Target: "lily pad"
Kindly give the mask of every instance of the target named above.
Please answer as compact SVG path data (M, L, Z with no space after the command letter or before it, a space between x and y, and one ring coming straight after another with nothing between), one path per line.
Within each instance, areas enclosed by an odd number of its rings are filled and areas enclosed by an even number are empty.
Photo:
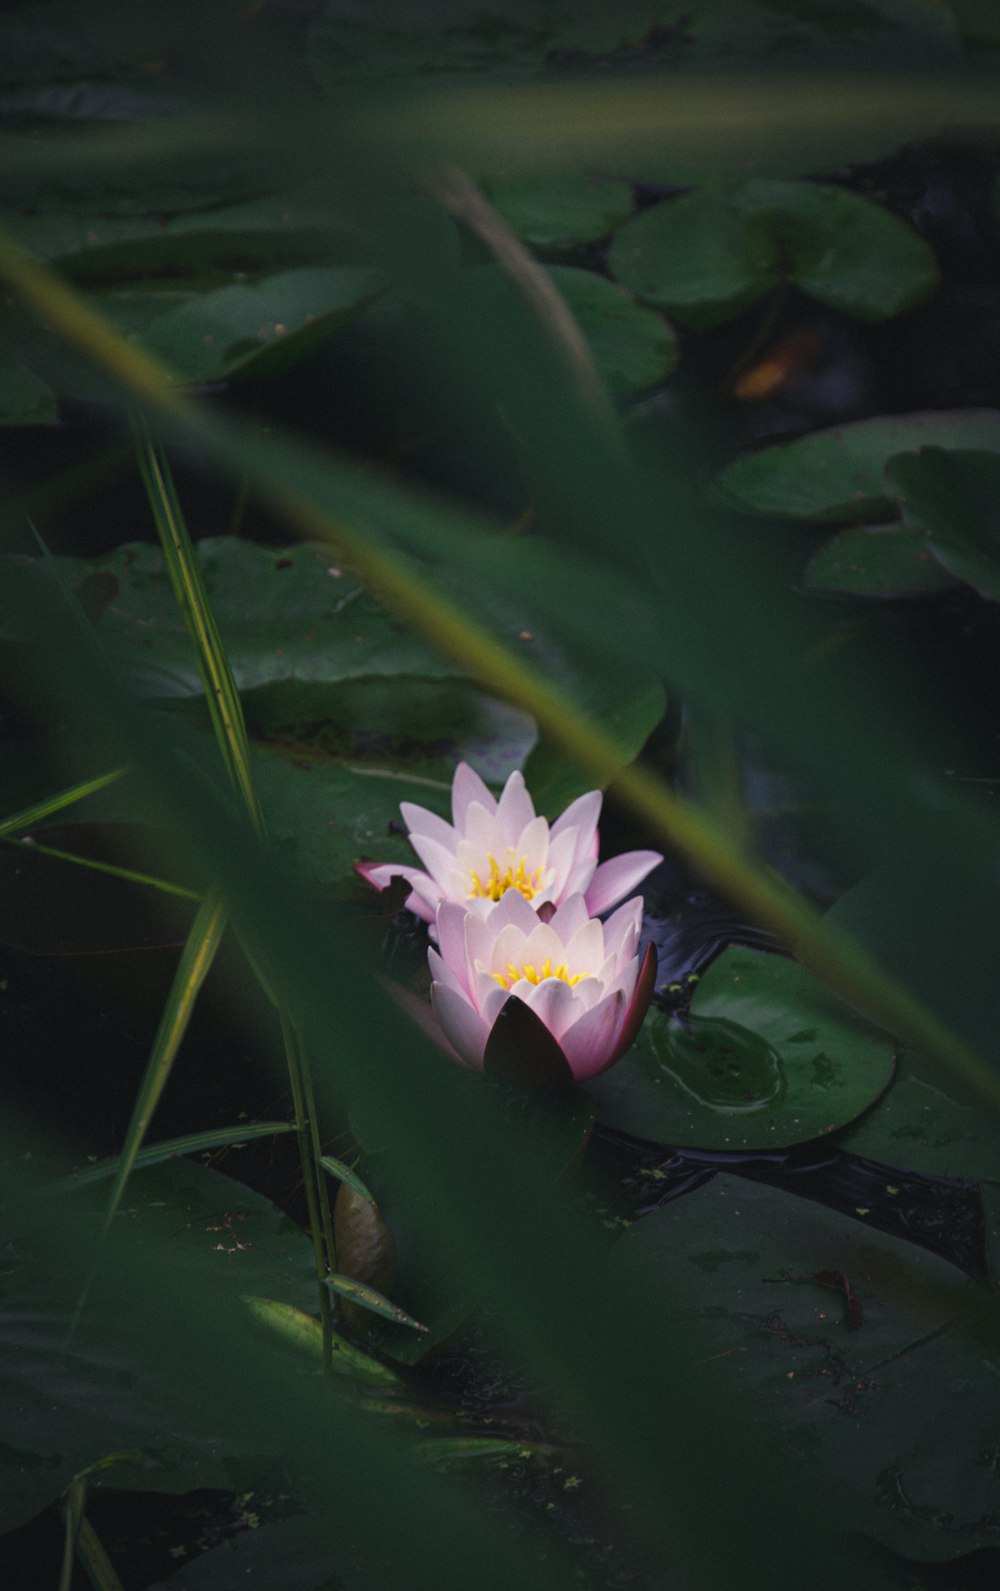
M782 282L788 281L806 294L860 320L880 321L912 307L938 286L939 275L932 251L905 222L867 199L832 184L750 180L738 184L711 186L652 206L617 229L608 258L613 275L641 299L667 309L685 324L700 328L715 326L737 315Z
M835 1000L809 971L788 958L731 946L712 964L700 982L689 1010L690 1027L656 1009L649 1014L634 1048L615 1067L588 1085L606 1125L666 1144L719 1151L782 1148L834 1132L856 1118L876 1100L892 1079L894 1059L890 1042L859 1024L847 1007Z
M67 1485L72 1476L109 1453L125 1449L136 1455L134 1463L114 1472L114 1485L173 1492L232 1483L224 1458L234 1450L231 1438L224 1454L217 1433L175 1377L161 1372L140 1329L131 1327L127 1312L104 1302L100 1279L90 1294L87 1309L72 1337L69 1329L83 1281L18 1244L13 1235L0 1301L0 1384L5 1412L0 1457L0 1530L10 1529L33 1516ZM181 1285L223 1290L232 1296L259 1291L298 1307L316 1298L311 1244L277 1207L234 1180L189 1161L176 1161L132 1176L118 1221L141 1232L143 1243L158 1248ZM86 1198L85 1192L61 1197Z
M887 485L900 494L905 522L916 532L923 535L939 566L953 579L966 582L987 599L1000 601L1000 455L976 450L947 451L938 447L925 447L915 454L906 454L890 459L886 471Z
M937 593L958 583L941 566L929 549L926 537L908 525L893 523L847 528L837 533L816 552L807 567L804 580L806 589L858 595L885 597L919 596Z
M590 347L595 364L613 394L620 396L644 389L664 378L678 361L679 348L675 333L658 312L636 303L629 293L597 272L574 267L553 265L545 268L572 313ZM490 284L490 294L517 301L517 291L500 269L491 265L475 267L480 281Z
M345 266L282 272L255 283L236 283L197 297L148 322L138 338L146 350L160 357L183 382L204 382L247 377L262 378L282 372L321 344L336 328L364 308L382 287L377 274L363 267Z
M633 206L632 185L622 180L573 174L558 177L538 176L491 177L484 181L483 187L496 208L518 235L535 247L555 250L598 241L629 216Z
M941 1080L918 1056L905 1054L900 1058L900 1072L892 1086L863 1118L849 1127L837 1141L852 1153L889 1165L930 1175L962 1179L1000 1181L1000 1137L994 1120L977 1105L961 1103L948 1093Z
M1000 410L971 409L955 411L927 411L863 420L763 448L734 461L719 473L714 484L728 505L745 512L827 522L865 522L889 518L896 505L885 479L885 468L894 455L930 446L951 449L974 449L1000 453Z
M992 1308L983 1292L963 1282L948 1264L900 1240L866 1229L850 1218L763 1187L720 1174L708 1185L631 1228L620 1241L622 1257L639 1267L667 1322L682 1320L698 1348L700 1373L719 1378L762 1444L777 1443L793 1460L806 1502L825 1514L836 1497L838 1531L859 1531L910 1559L945 1561L1000 1539L1000 1482L986 1455L995 1452L995 1356L990 1348Z

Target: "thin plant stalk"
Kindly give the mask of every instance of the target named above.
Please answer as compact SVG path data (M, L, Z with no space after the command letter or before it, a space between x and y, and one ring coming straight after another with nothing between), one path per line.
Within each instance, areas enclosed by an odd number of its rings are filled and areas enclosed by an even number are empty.
M267 844L266 826L255 787L242 705L223 640L215 619L166 455L154 444L141 418L132 418L139 467L158 532L174 594L194 644L217 743L231 781L245 807L261 845ZM306 1058L292 1022L282 1002L278 1007L283 1046L293 1101L293 1112L314 1253L324 1348L324 1367L331 1372L333 1315L329 1291L324 1282L328 1272L337 1268L326 1178L320 1165L322 1149L315 1112L315 1099ZM264 979L262 985L270 991L270 980Z

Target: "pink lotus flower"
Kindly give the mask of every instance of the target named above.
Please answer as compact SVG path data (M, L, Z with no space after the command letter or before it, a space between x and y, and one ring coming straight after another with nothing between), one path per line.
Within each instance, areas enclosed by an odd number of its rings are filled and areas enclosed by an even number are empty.
M428 950L432 977L431 1002L437 1022L459 1059L472 1068L500 1071L523 1081L539 1071L542 1082L583 1081L610 1067L634 1041L652 995L656 969L655 953L650 946L640 965L638 951L643 905L638 896L617 909L605 924L589 916L583 895L577 893L539 915L517 889L509 889L484 917L448 901L438 907L437 926L440 951Z
M601 792L591 791L572 802L551 827L543 816L537 816L520 771L511 774L498 801L480 778L464 761L456 769L452 789L453 825L415 803L400 804L411 844L427 871L399 864L355 863L358 874L381 891L398 875L412 887L406 906L432 925L441 902L451 902L481 917L509 894L517 894L536 911L547 903L558 906L574 894L582 894L589 917L596 917L613 907L663 859L654 851L632 851L599 864L597 823L602 803Z

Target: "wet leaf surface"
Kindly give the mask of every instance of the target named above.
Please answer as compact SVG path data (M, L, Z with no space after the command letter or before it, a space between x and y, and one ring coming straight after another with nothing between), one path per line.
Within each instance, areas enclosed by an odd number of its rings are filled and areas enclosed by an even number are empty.
M888 461L886 481L900 496L905 522L924 537L939 566L953 579L964 581L989 600L1000 601L1000 455L974 450L947 451L938 447L923 447L917 454L903 454Z
M830 1134L862 1113L885 1090L893 1074L892 1044L857 1023L849 1009L832 999L809 971L789 959L735 946L723 952L700 980L685 1022L653 1009L630 1053L612 1069L589 1085L603 1124L664 1144L718 1150L780 1148Z
M788 1200L774 1191L724 1176L631 1229L622 1240L623 1252L642 1265L666 1318L683 1320L696 1330L700 1367L717 1365L720 1379L749 1401L747 1416L758 1426L760 1441L776 1441L795 1457L810 1499L824 1513L835 1496L840 1528L864 1533L907 1557L935 1563L997 1541L1000 1531L1000 1498L995 1463L995 1302L981 1290L960 1282L953 1268L896 1239L870 1232L834 1212ZM841 1285L828 1284L833 1272L847 1281L854 1308Z

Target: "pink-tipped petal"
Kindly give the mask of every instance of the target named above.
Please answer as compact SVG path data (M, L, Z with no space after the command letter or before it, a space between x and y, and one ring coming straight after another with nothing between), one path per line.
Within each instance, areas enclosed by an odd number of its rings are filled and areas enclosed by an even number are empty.
M456 835L452 825L429 810L415 804L404 802L399 807L412 841L413 834L425 835L434 840L448 851L454 853L456 842Z
M490 812L495 811L496 801L481 778L467 763L461 762L457 766L452 785L452 805L454 826L461 833L464 829L467 811L471 803L477 802Z
M626 998L621 990L615 990L583 1015L562 1036L560 1042L576 1081L581 1082L597 1074L611 1064L610 1057L614 1056L617 1042L626 1011Z
M434 1014L445 1036L465 1064L474 1069L481 1070L489 1030L481 1015L466 998L445 985L433 984L431 990L431 1002Z
M468 986L466 948L466 926L467 914L459 904L443 901L438 908L436 922L440 954L461 984Z
M523 991L520 995L558 1041L580 1014L581 1008L575 997L575 991L564 981L555 977L545 979L538 985L528 986L526 995Z
M598 866L584 896L590 913L595 916L600 915L615 905L641 882L663 858L660 854L652 851L633 851L611 859Z
M583 895L576 893L565 898L550 917L549 922L564 944L568 944L574 935L585 926L589 918Z
M604 923L604 944L607 955L618 955L627 946L629 954L633 953L642 927L643 902L641 897L637 896L618 907Z
M447 963L433 948L428 947L428 961L431 977L433 982L449 988L458 994L468 998L468 991L465 987L460 973L450 967Z
M596 853L593 840L601 809L603 797L601 791L590 791L574 800L554 822L551 830L553 837L557 837L572 827L578 829L577 854L581 857Z
M534 806L526 789L523 776L518 770L509 776L497 806L496 819L500 826L506 845L517 846L522 831L535 819Z
M600 1070L606 1070L625 1054L635 1041L644 1021L655 987L657 971L657 956L654 946L648 945L616 1045L609 1059Z
M411 893L405 901L405 907L431 924L434 919L434 909L422 899L418 891L421 886L433 886L433 882L420 870L406 865L359 862L354 864L354 871L367 883L379 891L387 889L394 877L400 877L411 886Z
M430 836L421 834L410 834L410 843L429 873L442 887L446 895L450 894L453 888L457 864L455 854Z

